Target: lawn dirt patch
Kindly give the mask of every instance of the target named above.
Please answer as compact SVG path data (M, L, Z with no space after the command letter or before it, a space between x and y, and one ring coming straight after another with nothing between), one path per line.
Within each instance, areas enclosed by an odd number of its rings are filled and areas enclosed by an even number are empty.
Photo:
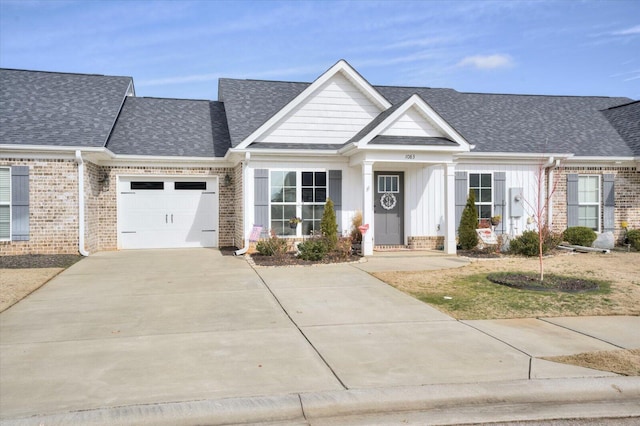
M64 255L30 255L4 256L0 257L0 312L5 310L36 290L65 269L82 259L82 256L70 254Z
M471 264L458 268L434 271L386 272L373 273L376 277L458 319L483 319L572 316L620 315L640 315L640 252L611 252L610 254L594 253L562 253L547 257L544 261L545 275L550 274L588 279L601 282L600 289L592 292L573 293L521 290L496 284L487 280L487 274L494 272L538 272L538 258L505 256L498 259L472 259Z
M550 361L574 365L603 371L607 371L627 376L640 376L640 349L632 349L628 350L602 351L582 353L574 355L565 356L545 357L541 358Z

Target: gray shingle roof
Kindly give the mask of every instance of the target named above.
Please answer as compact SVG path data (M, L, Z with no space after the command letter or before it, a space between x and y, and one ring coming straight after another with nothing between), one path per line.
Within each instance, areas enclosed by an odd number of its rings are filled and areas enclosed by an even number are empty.
M640 156L640 101L636 101L631 103L620 106L607 109L603 113L630 147L636 156Z
M232 146L235 147L259 127L302 92L311 83L274 82L270 81L224 79L219 79L219 100L224 102L227 115L227 119Z
M0 144L41 145L91 147L102 147L105 143L132 81L131 77L120 77L4 69L0 69Z
M106 147L116 154L166 156L221 157L225 155L230 143L226 125L224 105L219 102L212 102L204 100L189 100L128 97Z
M472 145L476 145L474 152L550 153L573 153L579 156L632 156L632 149L600 111L609 108L631 102L629 98L524 95L461 93L451 89L381 86L373 86L396 107L413 94L417 94ZM232 143L236 146L296 96L308 87L310 83L299 83L221 79L219 85L226 108ZM389 114L384 112L366 127L371 128Z

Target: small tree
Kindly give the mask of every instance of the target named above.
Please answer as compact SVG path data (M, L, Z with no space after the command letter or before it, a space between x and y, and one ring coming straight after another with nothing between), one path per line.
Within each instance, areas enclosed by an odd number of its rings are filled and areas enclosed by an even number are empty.
M478 243L478 236L476 230L478 226L478 215L475 203L475 195L473 191L470 191L465 207L462 213L461 219L458 232L459 236L459 245L464 250L469 250L475 248Z
M326 240L328 251L334 250L337 244L338 240L338 227L333 203L330 198L327 198L323 214L320 225L322 235Z

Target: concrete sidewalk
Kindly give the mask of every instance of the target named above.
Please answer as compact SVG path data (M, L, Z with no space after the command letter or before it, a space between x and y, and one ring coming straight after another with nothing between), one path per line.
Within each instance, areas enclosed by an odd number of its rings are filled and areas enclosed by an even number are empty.
M475 321L457 321L375 279L365 271L404 267L436 270L461 264L460 259L443 256L374 256L365 263L284 268L251 268L243 259L223 256L216 250L160 250L99 253L76 264L19 304L0 314L0 421L4 424L216 424L277 421L292 424L366 424L387 418L390 424L399 423L403 415L420 423L445 424L483 420L506 421L516 405L531 418L575 417L640 416L640 379L540 360L541 356L638 347L639 317L610 317Z

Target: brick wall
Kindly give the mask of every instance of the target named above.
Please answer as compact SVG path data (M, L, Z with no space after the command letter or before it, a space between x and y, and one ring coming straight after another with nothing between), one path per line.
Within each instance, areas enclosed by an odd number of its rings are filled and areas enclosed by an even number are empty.
M439 249L444 247L444 236L408 236L408 248L412 249L421 250L432 250Z
M78 185L77 166L74 160L35 160L8 159L0 161L1 166L29 166L29 210L30 232L29 241L0 241L0 255L38 254L71 254L78 253Z
M558 179L558 183L553 198L553 218L552 222L554 231L562 232L567 227L566 204L566 174L579 174L583 175L594 174L598 175L611 174L615 175L614 185L615 191L615 228L614 235L618 241L624 233L621 224L625 220L629 225L629 229L640 229L640 172L634 168L626 167L565 167L555 172ZM600 211L600 219L603 224L603 206L601 202ZM601 181L601 192L602 190L602 179Z
M84 184L85 204L85 249L91 253L106 250L115 250L117 246L117 175L178 176L219 176L219 246L231 246L237 243L242 231L237 222L237 218L242 218L241 209L241 170L228 168L115 167L100 166L85 160ZM74 160L34 160L9 159L0 161L1 166L29 166L30 202L30 241L0 241L0 255L11 255L36 253L45 254L65 254L78 252L78 186L77 166ZM225 177L228 173L232 181L225 185Z

